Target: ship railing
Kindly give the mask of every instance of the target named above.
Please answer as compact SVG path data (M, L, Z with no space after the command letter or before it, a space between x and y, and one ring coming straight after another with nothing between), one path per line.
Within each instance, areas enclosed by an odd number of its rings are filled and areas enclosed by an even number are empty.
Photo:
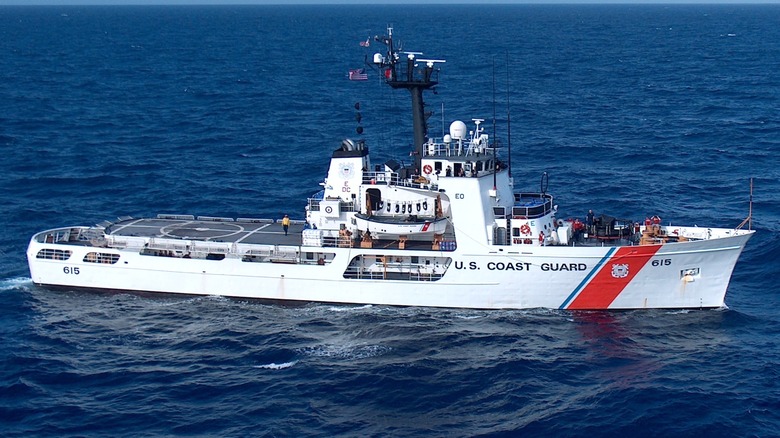
M89 245L91 241L103 236L103 229L92 227L68 227L45 231L35 235L35 240L41 243L50 243L76 245Z
M340 199L339 209L343 212L349 212L360 211L355 209L355 202L346 202ZM308 198L308 211L320 211L320 205L323 199L312 198ZM324 199L329 201L333 199L331 199Z
M514 203L511 207L501 206L493 207L494 218L498 219L515 218L526 218L531 219L545 216L551 212L553 208L553 200L552 195L535 193L514 193Z
M190 249L190 245L188 241L182 241L162 239L150 238L146 244L144 245L144 249L157 250L161 250L178 251L182 252L186 251Z
M443 278L443 274L431 272L420 272L416 273L412 273L409 278L414 281L435 281Z
M681 237L691 240L710 240L713 236L713 228L706 228L683 226L675 226L670 224L666 226L661 226L661 227L667 235ZM640 232L643 232L648 226L640 226ZM723 237L728 234L718 233L717 237Z
M411 60L406 62L397 62L395 65L395 76L387 79L388 83L401 84L429 84L432 82L438 82L439 71L437 69L429 68L425 68L423 64L416 61L412 62Z
M515 206L511 207L501 206L495 206L493 209L494 219L534 219L546 215L550 210L542 207L544 206L535 207Z
M412 279L419 279L421 280L433 278L441 278L444 274L438 272L439 269L432 266L419 263L401 262L395 262L389 261L382 267L387 269L389 272L408 273Z
M416 188L433 191L438 191L438 184L432 183L432 179L427 177L421 177L419 176L415 178L404 179L400 179L396 185L403 187Z
M143 237L123 236L119 237L114 235L108 235L106 238L108 247L120 249L138 249L143 248L146 243L147 243L147 239Z
M190 247L190 252L207 253L227 254L231 253L231 248L232 244L217 243L205 242L199 242L197 243L193 243Z
M398 173L392 172L387 172L375 171L373 172L364 172L363 177L363 184L399 186L405 187L418 188L430 190L438 190L438 186L430 177L418 176L411 178L401 178Z
M167 239L149 238L147 242L142 246L141 251L169 251L177 255L200 254L217 254L226 255L234 252L232 243L210 242L198 242Z
M239 245L234 251L241 256L241 260L247 262L261 262L284 263L296 264L300 262L300 247L296 246L292 247L280 247L277 245L265 245L259 248L258 245Z
M277 263L298 263L300 260L300 248L296 246L294 247L282 247L274 245L276 246L268 247L258 250L251 250L245 252L242 259L245 261L265 261Z
M335 247L348 248L353 247L354 240L352 236L339 234L337 231L331 231L329 232L325 231L322 236L322 247Z
M59 244L68 243L72 230L71 228L61 228L39 233L35 236L36 241L40 243L54 243Z
M274 254L275 246L273 245L243 244L238 245L238 252L242 255L246 256L269 257Z
M367 172L363 172L363 184L373 184L398 185L401 180L398 173L394 172L384 171L369 171Z
M441 279L444 274L426 270L418 270L416 265L407 265L407 269L367 269L367 267L353 266L349 266L342 275L346 278L378 280L434 281Z
M296 252L288 252L281 251L275 252L270 256L269 261L276 263L299 263L299 254Z
M456 139L448 143L439 138L433 138L423 145L423 156L430 157L462 157L486 155L495 155L496 148L488 144L486 140L472 139L474 140Z
M158 219L177 220L195 220L195 217L193 215L179 214L158 214L157 217Z
M84 229L78 229L76 240L85 242L103 238L105 238L104 227L91 227Z
M360 279L381 280L385 279L385 274L382 272L366 271L358 267L349 266L342 275L346 278Z
M351 236L337 236L335 239L335 246L340 247L346 247L344 248L352 247L354 241Z

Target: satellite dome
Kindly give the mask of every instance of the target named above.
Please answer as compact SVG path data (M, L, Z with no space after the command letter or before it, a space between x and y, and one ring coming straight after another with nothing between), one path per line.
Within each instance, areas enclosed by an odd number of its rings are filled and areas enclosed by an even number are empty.
M464 122L458 120L453 122L450 126L450 134L452 138L456 140L461 139L466 139L467 128Z

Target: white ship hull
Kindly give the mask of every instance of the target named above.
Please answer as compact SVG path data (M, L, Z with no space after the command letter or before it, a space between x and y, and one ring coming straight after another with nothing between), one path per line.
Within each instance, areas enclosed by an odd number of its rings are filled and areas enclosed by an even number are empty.
M90 245L43 243L33 238L27 253L33 282L40 285L64 287L196 295L211 295L270 300L490 309L555 308L562 309L711 308L724 306L725 295L733 268L752 231L709 229L714 237L704 240L654 245L613 247L589 246L574 247L540 246L503 254L497 251L474 252L448 251L382 250L384 257L436 257L450 262L428 272L408 272L381 262L363 278L345 278L349 263L361 254L374 256L380 252L372 248L328 248L335 256L327 265L303 258L252 263L243 261L239 254L227 253L223 259L217 260L141 255L138 248L99 248L101 252L118 255L118 261L113 264L82 261L97 248ZM70 251L69 260L37 258L42 250ZM287 248L301 255L323 249L298 246ZM393 279L393 269L400 273L405 279Z

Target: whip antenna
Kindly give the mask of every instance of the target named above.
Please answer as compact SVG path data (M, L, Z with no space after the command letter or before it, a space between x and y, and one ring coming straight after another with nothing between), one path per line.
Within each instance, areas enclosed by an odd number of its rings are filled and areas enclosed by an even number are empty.
M753 179L751 176L750 180L750 184L749 205L749 212L748 217L741 222L735 229L741 229L747 222L748 230L752 230L752 216L753 194Z
M510 77L509 72L509 61L508 50L504 53L506 53L506 85L507 119L507 145L508 153L507 151L508 163L507 162L508 167L509 177L512 178L511 153L511 137L510 114L510 103L509 92L510 86L509 81Z
M496 144L497 140L496 133L496 82L495 61L495 57L494 55L492 64L493 88L493 144L494 142L493 157L494 161L493 168L493 190L496 190L497 186L497 171L495 161L497 155L496 152Z

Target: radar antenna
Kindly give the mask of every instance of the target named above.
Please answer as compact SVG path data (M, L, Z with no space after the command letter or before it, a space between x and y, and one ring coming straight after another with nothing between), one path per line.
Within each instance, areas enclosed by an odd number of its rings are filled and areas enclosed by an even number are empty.
M387 36L376 36L375 40L384 44L387 48L387 53L383 56L380 52L374 55L373 62L384 74L385 82L393 88L409 90L412 98L412 113L414 140L414 157L415 167L419 169L424 145L427 141L426 115L424 109L423 91L432 88L438 84L438 74L439 70L435 65L446 61L437 59L417 59L423 52L412 52L408 51L402 52L394 47L392 35L393 27L387 27Z

